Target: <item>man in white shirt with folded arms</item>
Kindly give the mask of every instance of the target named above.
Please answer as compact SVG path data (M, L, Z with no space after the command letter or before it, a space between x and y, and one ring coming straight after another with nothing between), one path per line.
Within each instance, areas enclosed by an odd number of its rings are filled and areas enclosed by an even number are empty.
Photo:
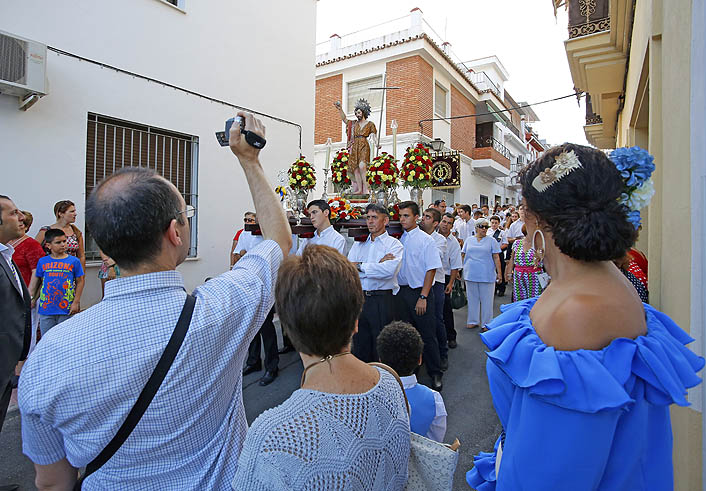
M404 249L401 242L387 233L386 227L389 222L389 215L387 209L377 204L369 204L366 209L366 221L370 235L365 242L356 241L349 252L348 257L358 270L365 297L363 308L359 318L358 331L353 338L352 352L356 357L365 362L379 361L376 346L376 340L383 327L393 320L394 306L393 297L399 290L397 275L400 268Z

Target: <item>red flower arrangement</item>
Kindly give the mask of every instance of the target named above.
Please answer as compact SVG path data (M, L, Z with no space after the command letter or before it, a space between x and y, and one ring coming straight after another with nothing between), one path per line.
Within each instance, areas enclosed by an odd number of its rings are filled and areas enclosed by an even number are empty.
M382 190L391 188L397 186L398 169L394 157L386 152L382 152L379 156L372 160L367 169L366 178L370 188L374 191Z
M331 210L330 219L332 221L348 220L362 217L361 209L352 205L350 201L340 196L337 196L328 200L328 203Z
M432 178L431 174L432 166L432 161L427 149L422 143L418 143L415 147L408 147L404 159L400 172L400 177L403 186L407 187L424 188L432 186Z
M288 172L289 178L289 186L292 190L297 191L301 190L306 191L313 189L316 184L316 178L315 171L312 165L306 160L304 156L300 156L290 167Z
M352 182L348 174L348 164L349 154L346 149L341 149L334 158L331 165L332 181L335 189L339 190L343 190L351 186Z

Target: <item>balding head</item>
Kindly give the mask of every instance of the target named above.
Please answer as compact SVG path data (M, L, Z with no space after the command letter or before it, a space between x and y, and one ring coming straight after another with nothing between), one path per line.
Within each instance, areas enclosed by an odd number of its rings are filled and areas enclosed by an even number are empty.
M185 204L177 189L168 181L151 170L142 168L126 168L112 175L100 183L91 194L86 203L86 223L91 235L104 253L114 259L120 267L133 270L154 259L161 253L164 235L173 219L183 225L185 220L182 214Z

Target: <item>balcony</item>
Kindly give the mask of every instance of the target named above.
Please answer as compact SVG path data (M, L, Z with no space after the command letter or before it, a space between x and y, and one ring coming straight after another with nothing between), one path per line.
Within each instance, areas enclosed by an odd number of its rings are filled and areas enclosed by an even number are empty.
M589 142L600 148L609 148L615 145L617 115L623 88L631 28L633 0L567 0L569 13L568 38L565 43L569 66L575 87L591 95L591 112L584 129Z
M476 87L479 93L488 93L492 92L499 98L501 98L501 93L500 89L488 76L485 72L470 72L469 75L472 82Z
M486 137L478 140L473 151L473 169L485 174L490 177L506 177L510 174L511 154L509 150L501 143L493 137Z

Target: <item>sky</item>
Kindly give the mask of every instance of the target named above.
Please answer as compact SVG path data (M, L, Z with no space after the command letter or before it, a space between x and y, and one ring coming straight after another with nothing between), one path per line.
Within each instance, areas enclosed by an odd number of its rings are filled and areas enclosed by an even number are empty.
M416 6L422 10L424 18L438 34L449 42L454 53L461 61L496 55L511 76L505 87L516 101L536 102L573 93L573 84L568 65L564 42L568 37L566 12L561 8L556 20L549 0L356 0L318 0L317 5L317 43L325 43L334 32L342 37L342 44L373 38L386 32L401 30L408 27L408 20L402 20L378 28L367 29L382 23L405 16ZM580 108L574 97L533 107L540 120L533 128L552 145L567 142L587 144L583 130L585 122L585 107L582 99ZM364 29L368 30L346 37L347 35Z

